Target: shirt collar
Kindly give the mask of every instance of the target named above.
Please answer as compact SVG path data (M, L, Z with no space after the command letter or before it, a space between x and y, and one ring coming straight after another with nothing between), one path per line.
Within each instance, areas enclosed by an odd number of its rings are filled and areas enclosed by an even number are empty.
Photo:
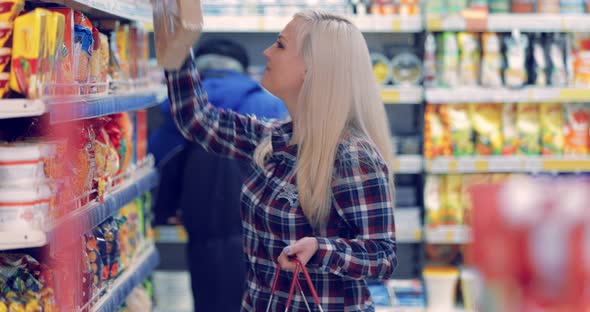
M272 133L271 139L272 147L274 152L278 152L286 150L290 148L289 143L291 140L293 133L293 125L292 120L288 122L284 123L274 129Z

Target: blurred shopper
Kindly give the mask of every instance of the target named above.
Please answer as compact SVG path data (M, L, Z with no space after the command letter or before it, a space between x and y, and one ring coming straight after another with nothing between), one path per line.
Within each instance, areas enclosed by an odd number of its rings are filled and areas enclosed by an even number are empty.
M245 269L240 211L240 192L248 167L248 162L226 158L206 152L201 145L187 141L178 130L170 113L170 105L167 101L161 105L161 110L166 119L162 126L154 131L149 138L149 148L155 157L162 176L155 207L157 223L162 223L178 209L181 213L181 219L188 233L187 261L190 269L193 294L196 312L217 311L239 311L245 287ZM214 39L201 44L195 55L195 60L201 70L202 86L207 93L211 104L220 109L229 110L246 115L254 115L258 118L281 119L288 117L288 111L281 101L267 92L255 81L245 74L250 63L245 49L233 41Z

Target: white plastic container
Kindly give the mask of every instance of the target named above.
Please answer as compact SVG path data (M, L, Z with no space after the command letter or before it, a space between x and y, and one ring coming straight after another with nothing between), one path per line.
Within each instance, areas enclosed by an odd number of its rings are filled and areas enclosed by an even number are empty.
M38 184L43 181L45 177L44 172L44 168L42 158L42 151L40 146L36 144L22 143L16 144L0 144L0 187L11 186L28 186Z
M0 231L42 230L47 221L48 210L52 193L50 189L47 185L42 185L35 187L4 187L0 188Z
M480 274L477 270L470 268L462 268L460 276L461 280L461 289L463 294L464 306L466 310L473 311L479 311L481 304L481 296L483 289L483 282Z
M459 275L457 268L444 268L425 268L423 272L423 277L425 282L427 298L427 311L432 312L455 312L455 292Z

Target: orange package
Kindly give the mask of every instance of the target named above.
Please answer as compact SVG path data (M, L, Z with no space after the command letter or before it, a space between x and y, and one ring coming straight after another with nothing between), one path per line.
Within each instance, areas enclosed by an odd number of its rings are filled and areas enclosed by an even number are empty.
M83 14L75 11L74 18L74 67L75 79L79 84L84 85L80 88L81 94L88 94L89 90L88 86L85 86L88 82L90 74L90 62L92 54L92 50L94 43L92 32L93 27L91 21Z
M74 39L74 10L69 8L51 8L50 11L63 14L65 18L63 44L61 54L58 56L62 59L57 62L61 65L57 70L57 78L55 91L57 95L79 95L79 89L75 86L74 75L73 47Z
M584 155L588 154L588 137L589 129L590 111L585 104L577 103L564 103L564 135L565 139L564 150L564 155Z
M424 154L427 159L432 159L441 156L448 156L452 155L451 141L451 137L445 105L432 104L428 103L425 108L424 139Z

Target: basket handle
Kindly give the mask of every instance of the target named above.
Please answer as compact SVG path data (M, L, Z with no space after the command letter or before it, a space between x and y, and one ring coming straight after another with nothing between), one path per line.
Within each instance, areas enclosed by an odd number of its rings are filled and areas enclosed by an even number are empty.
M286 305L285 312L287 312L291 304L295 288L297 286L303 299L308 311L312 312L304 293L299 280L299 273L302 272L306 280L315 302L320 312L324 312L320 304L320 301L315 288L312 282L308 272L305 266L296 258L290 258L290 262L295 262L296 266L293 275L293 280L290 287L289 294ZM281 268L280 264L277 264L277 267L271 290L271 295L267 307L266 312L270 311L271 304L278 284L278 279L280 274Z

